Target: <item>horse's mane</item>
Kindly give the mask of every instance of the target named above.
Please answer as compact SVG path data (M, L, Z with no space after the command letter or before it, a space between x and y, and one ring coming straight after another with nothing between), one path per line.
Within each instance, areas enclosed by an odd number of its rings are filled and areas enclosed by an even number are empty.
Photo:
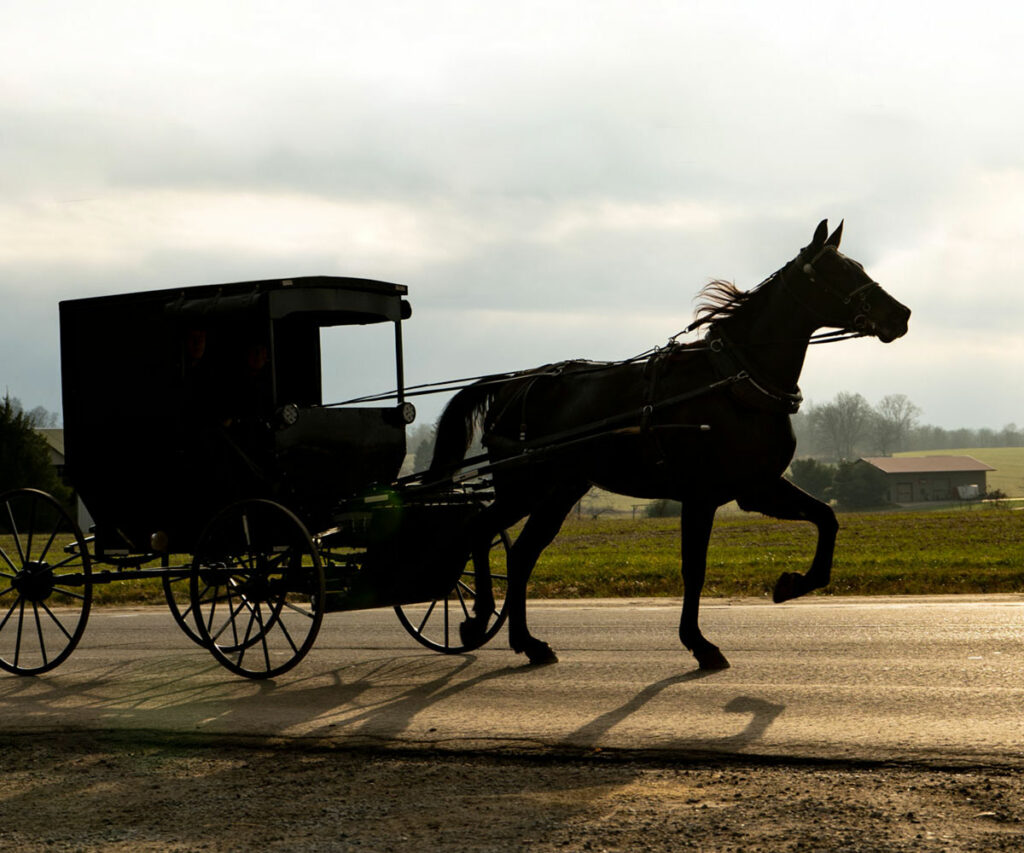
M697 297L698 303L695 313L696 319L709 319L732 315L751 299L751 292L741 290L735 283L719 279L711 281L701 289Z
M703 287L696 298L698 303L695 312L695 320L693 328L721 319L735 315L748 304L768 285L780 275L781 269L771 275L751 290L745 291L732 282L720 279L713 280Z

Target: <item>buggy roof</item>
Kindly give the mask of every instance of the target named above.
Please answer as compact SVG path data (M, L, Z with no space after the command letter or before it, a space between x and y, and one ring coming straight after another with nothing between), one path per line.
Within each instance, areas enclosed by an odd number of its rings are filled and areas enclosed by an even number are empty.
M375 323L389 321L396 322L409 316L409 305L401 298L408 293L404 285L366 279L329 276L308 276L293 278L206 285L68 300L61 303L62 318L77 316L88 322L98 314L131 317L152 317L152 307L159 305L165 318L183 323L222 320L254 316L275 320L297 314L312 316L320 326Z

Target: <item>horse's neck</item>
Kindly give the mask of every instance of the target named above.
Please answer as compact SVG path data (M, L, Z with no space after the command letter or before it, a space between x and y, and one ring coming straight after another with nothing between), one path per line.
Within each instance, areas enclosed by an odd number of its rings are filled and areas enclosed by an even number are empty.
M774 287L763 304L739 311L725 322L725 331L733 345L741 349L747 362L756 367L759 377L780 389L791 390L797 388L811 336L816 330L814 323L800 307L794 303L780 287Z

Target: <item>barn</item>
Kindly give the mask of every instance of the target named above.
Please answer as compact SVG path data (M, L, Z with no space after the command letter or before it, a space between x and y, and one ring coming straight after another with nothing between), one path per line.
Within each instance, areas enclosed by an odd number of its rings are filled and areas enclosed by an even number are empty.
M918 457L866 457L858 460L875 468L885 474L889 487L889 501L897 504L977 498L987 493L986 473L997 469L970 456L938 455L930 455Z

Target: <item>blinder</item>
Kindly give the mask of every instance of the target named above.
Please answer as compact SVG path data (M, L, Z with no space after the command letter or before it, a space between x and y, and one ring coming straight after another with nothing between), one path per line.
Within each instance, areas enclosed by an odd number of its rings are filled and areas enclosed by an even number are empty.
M848 293L844 293L825 278L818 282L816 265L828 252L842 263L849 265L851 262L842 257L834 246L823 246L811 260L804 263L800 270L810 283L826 291L844 306L850 306L859 300L854 309L852 318L846 326L850 331L866 332L870 324L871 304L868 300L868 295L876 288L881 288L878 283L870 279ZM803 294L800 302L824 320L823 312L815 308ZM792 282L786 282L792 291Z

